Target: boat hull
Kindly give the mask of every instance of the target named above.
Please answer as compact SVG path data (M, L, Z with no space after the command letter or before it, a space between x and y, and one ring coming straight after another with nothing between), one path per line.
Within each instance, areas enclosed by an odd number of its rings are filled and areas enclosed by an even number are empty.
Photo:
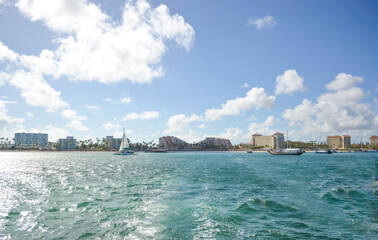
M133 152L127 152L123 153L116 153L113 155L135 155L135 153Z
M302 151L294 152L282 152L268 151L271 155L300 155L304 153Z

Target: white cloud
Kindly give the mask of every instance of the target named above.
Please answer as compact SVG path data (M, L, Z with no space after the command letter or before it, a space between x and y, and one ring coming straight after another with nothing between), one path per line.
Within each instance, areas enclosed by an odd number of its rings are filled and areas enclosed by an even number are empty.
M263 18L256 19L250 18L248 20L247 25L254 26L259 30L277 25L277 23L274 18L273 16L268 15Z
M307 89L303 84L303 78L297 74L296 70L292 69L288 70L286 70L283 75L281 75L277 76L276 81L276 86L275 93L276 95L283 94L287 94L292 95L294 92L299 91L304 91Z
M34 117L34 114L31 112L26 112L26 115L30 118Z
M12 76L4 72L0 72L0 86L6 85L5 84L10 78Z
M71 1L59 0L53 1L19 0L16 7L32 21L41 21L54 32L61 33L56 41L59 45L54 57L58 64L57 76L66 75L74 80L91 81L98 81L104 83L113 83L127 79L134 83L149 83L152 79L163 75L163 69L160 63L162 57L169 47L165 43L172 40L188 51L194 40L194 29L177 14L171 15L168 8L164 5L153 8L146 0L128 1L123 8L123 14L121 22L114 22L96 5L84 0Z
M107 102L114 104L118 102L110 98L105 98L104 101Z
M201 128L199 129L203 128L206 128L206 125L205 124L201 124L196 128Z
M238 127L231 127L225 130L227 131L224 133L219 134L218 137L223 138L229 139L230 141L234 143L247 142L249 137L249 135L244 134L242 130Z
M97 112L100 111L101 107L100 107L96 105L85 105L86 108L90 110L92 110L93 115L94 114L95 114L99 113Z
M250 124L248 128L248 130L250 135L256 133L258 133L266 135L270 135L276 132L277 132L277 130L272 128L274 126L278 123L278 119L274 118L273 116L269 116L263 123L257 123L255 122Z
M87 127L83 125L83 123L79 120L75 119L70 122L70 123L65 126L68 127L73 130L80 131L85 131L90 130Z
M205 137L199 133L195 131L191 130L190 129L187 133L179 135L177 135L175 136L189 143L193 143L198 142L204 139Z
M0 41L0 61L4 61L6 60L11 61L13 62L17 60L18 56L18 54L17 54L11 50Z
M37 128L30 129L29 132L36 132L47 133L48 135L48 141L53 142L58 140L61 138L65 138L69 135L69 131L65 129L57 127L54 127L56 126L50 124L43 127L42 126L38 126Z
M87 120L85 116L78 116L76 112L76 111L70 109L66 109L62 111L61 114L62 117L68 119Z
M359 102L364 98L365 94L363 90L353 85L362 82L362 78L344 74L339 74L334 81L327 85L327 88L335 91L322 94L318 97L318 101L314 103L306 99L299 105L292 109L287 109L283 112L282 117L290 121L290 126L296 126L300 128L297 134L303 135L310 135L314 138L324 137L327 134L348 134L353 131L354 134L359 134L362 132L371 131L370 134L374 134L378 130L374 123L373 119L376 117L371 109L369 104ZM333 84L338 81L340 85Z
M361 77L353 76L349 74L343 73L341 73L336 76L335 80L325 86L329 90L339 90L346 89L352 87L358 83L362 83L363 82L363 78Z
M102 128L104 128L105 130L118 129L119 129L123 127L119 124L114 124L110 122L108 122L104 124L103 123Z
M39 106L47 108L48 111L55 111L61 108L68 107L68 103L64 101L60 98L61 93L53 89L43 78L41 74L21 71L15 74L10 81L11 85L15 86L21 90L21 97L24 98L27 104L33 106Z
M10 101L6 101L0 100L0 136L3 137L13 138L15 132L21 129L23 129L23 125L22 125L25 120L26 119L12 117L8 115L8 109L6 105L9 104L14 104L15 102Z
M249 84L247 83L243 83L245 84L241 85L242 88L249 88Z
M118 101L122 104L129 104L132 100L132 98L130 97L124 97L122 98Z
M122 119L123 121L130 120L136 120L140 119L141 120L154 119L159 118L159 112L155 111L144 111L140 113L130 113L125 115Z
M169 128L165 130L162 132L166 134L179 133L184 132L184 131L188 126L189 123L194 122L200 121L203 119L202 116L200 116L193 114L189 117L187 117L183 114L177 114L179 115L174 115L169 118L166 124L168 127Z
M274 105L275 97L273 96L268 96L265 92L264 88L253 88L244 96L246 97L229 100L219 109L207 109L205 113L206 120L210 121L219 120L223 116L239 115L243 112L249 109L254 106L258 109L263 107L271 109Z

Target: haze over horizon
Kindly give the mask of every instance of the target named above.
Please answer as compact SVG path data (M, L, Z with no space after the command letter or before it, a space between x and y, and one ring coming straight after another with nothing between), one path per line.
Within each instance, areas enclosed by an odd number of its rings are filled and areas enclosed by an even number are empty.
M378 134L378 67L378 2L373 0L360 2L354 1L241 1L236 4L230 1L177 1L169 0L147 1L88 1L0 0L0 137L14 138L14 132L47 132L51 141L70 136L80 139L113 136L120 137L124 127L131 142L157 141L160 136L173 135L191 143L199 141L208 136L229 138L233 144L249 141L252 133L271 134L288 129L290 140L310 140L325 141L327 135L351 135L353 142L368 141L369 136Z

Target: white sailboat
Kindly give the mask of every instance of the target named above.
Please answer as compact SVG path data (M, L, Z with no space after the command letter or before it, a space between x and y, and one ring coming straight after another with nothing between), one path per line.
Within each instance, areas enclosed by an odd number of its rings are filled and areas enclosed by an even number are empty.
M118 153L115 153L115 155L133 155L134 153L130 148L128 139L127 138L125 134L125 129L123 129L123 135L122 140Z

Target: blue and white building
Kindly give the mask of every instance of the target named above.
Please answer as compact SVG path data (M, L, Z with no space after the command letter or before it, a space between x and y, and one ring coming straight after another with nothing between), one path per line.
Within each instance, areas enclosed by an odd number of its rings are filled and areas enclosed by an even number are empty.
M77 140L72 136L67 136L67 138L65 139L59 139L59 150L64 150L68 151L71 150L75 150L77 146Z
M19 148L47 148L48 146L48 134L42 133L15 133L15 146Z

